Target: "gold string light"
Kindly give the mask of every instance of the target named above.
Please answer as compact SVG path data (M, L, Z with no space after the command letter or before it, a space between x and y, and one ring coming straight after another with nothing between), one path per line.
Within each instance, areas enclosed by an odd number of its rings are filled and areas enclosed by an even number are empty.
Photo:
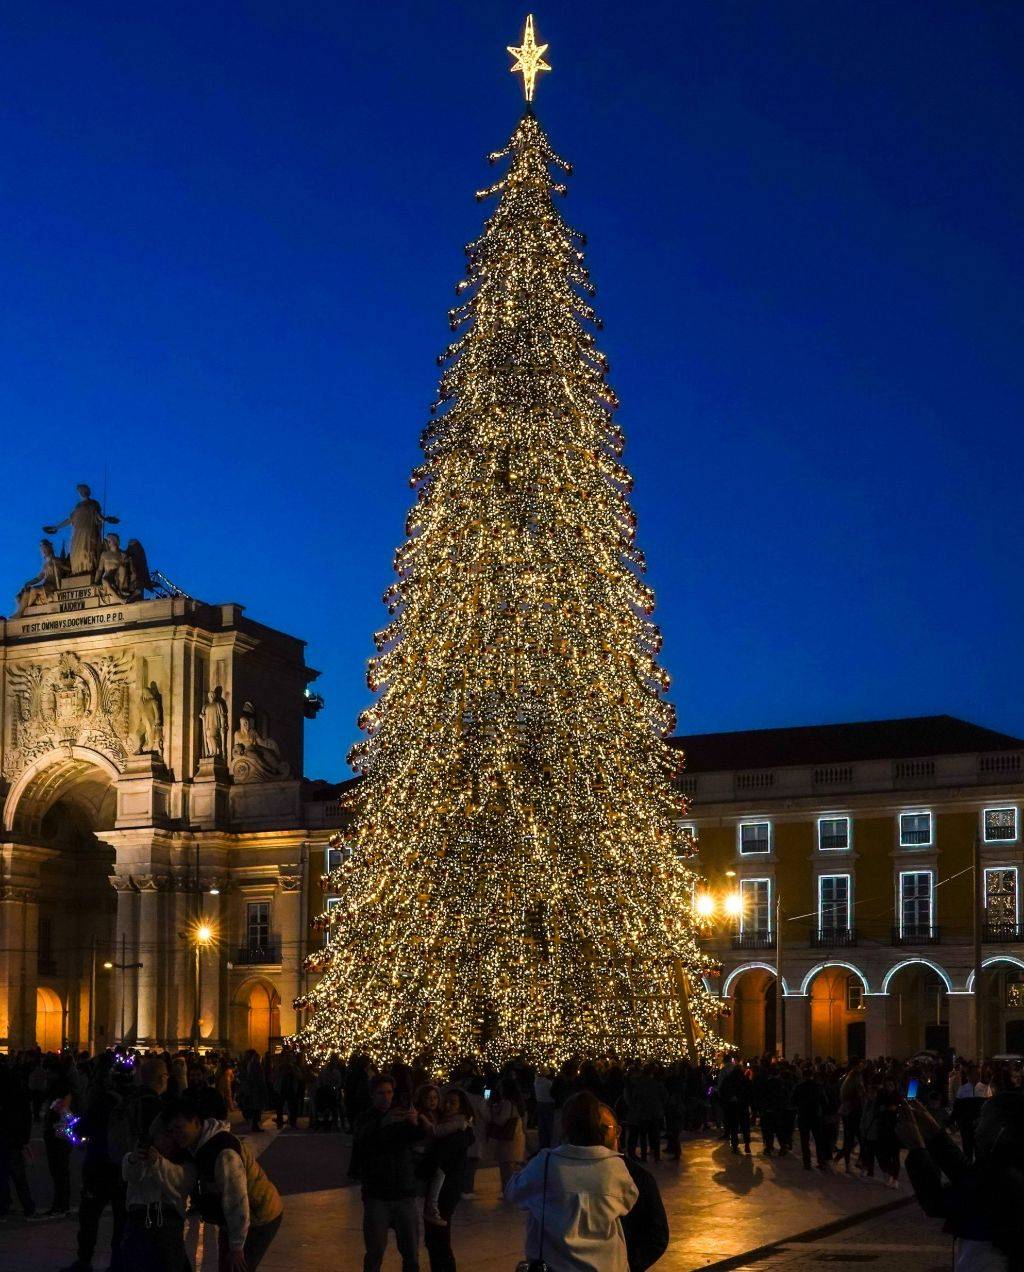
M367 682L378 698L359 719L366 736L348 757L359 774L340 864L323 882L337 898L317 922L328 938L307 964L321 979L296 1005L310 1012L297 1041L315 1058L358 1049L381 1063L424 1056L440 1072L468 1054L500 1064L515 1055L550 1064L573 1054L667 1059L713 1050L716 1007L703 978L718 966L701 951L692 837L679 823L687 808L676 781L681 759L664 741L676 726L665 673L656 661L661 642L628 497L632 481L621 460L625 439L612 414L618 404L592 330L598 326L579 233L565 225L552 196L565 190L551 172L569 173L529 109L506 147L489 158L508 161L507 175L477 197L498 199L480 237L467 248L468 267L448 319L458 337L438 359L444 370L411 484L417 495L384 600L392 619L376 636ZM530 18L519 57L528 99L543 63Z

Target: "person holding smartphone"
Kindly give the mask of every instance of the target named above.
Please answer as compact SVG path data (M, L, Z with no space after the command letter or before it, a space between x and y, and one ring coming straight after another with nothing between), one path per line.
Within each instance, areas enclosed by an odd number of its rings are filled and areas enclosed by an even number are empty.
M379 1074L370 1083L371 1107L359 1115L355 1124L349 1175L360 1182L363 1202L364 1272L380 1272L387 1245L389 1228L394 1230L404 1272L418 1272L419 1221L417 1213L419 1188L415 1170L413 1147L427 1136L426 1124L416 1109L402 1110L393 1108L396 1084L390 1074Z
M954 1237L954 1272L1020 1272L1024 1267L1024 1127L1024 1094L1006 1091L986 1101L976 1128L976 1160L973 1165L918 1100L900 1102L896 1131L907 1150L906 1169L918 1201L927 1215L944 1219L944 1230Z

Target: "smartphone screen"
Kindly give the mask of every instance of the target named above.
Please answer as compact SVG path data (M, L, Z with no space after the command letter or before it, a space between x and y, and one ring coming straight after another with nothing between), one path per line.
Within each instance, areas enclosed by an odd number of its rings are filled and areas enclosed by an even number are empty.
M489 1088L485 1088L483 1093L485 1099L490 1099L493 1091Z
M907 1096L908 1100L913 1100L917 1098L919 1085L919 1080L916 1078L911 1078L908 1083L907 1092Z

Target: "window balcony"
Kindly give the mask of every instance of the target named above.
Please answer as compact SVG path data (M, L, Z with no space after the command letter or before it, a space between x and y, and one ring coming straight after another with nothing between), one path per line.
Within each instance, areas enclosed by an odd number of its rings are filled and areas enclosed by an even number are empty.
M820 850L825 851L832 851L845 850L849 848L849 838L847 834L821 834L819 842Z
M931 833L930 829L919 829L901 828L900 835L900 842L901 846L907 846L928 845L931 841Z
M1024 925L1010 921L986 921L982 927L982 942L990 944L1000 944L1019 943L1024 941Z
M840 948L856 946L858 941L856 929L847 927L823 927L812 931L810 935L810 942L811 948Z
M281 940L273 940L260 944L255 943L243 945L238 951L235 961L236 965L250 966L257 965L272 965L281 963Z
M733 933L731 940L732 948L742 950L774 949L775 945L775 932L764 930L749 930L741 933Z
M931 945L940 944L940 929L934 926L918 924L904 924L902 931L898 928L893 928L892 935L893 944L903 946Z

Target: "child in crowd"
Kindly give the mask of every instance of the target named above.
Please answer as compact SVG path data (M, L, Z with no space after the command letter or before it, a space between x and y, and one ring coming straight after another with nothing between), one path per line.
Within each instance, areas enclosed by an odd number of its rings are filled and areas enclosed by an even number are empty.
M432 1124L422 1165L423 1174L428 1180L423 1215L426 1222L440 1226L447 1226L447 1222L440 1213L438 1203L446 1176L456 1165L461 1169L471 1137L458 1133L471 1131L473 1118L468 1100L460 1090L454 1089L447 1092L438 1114L438 1120Z
M124 1242L126 1266L136 1272L179 1272L188 1265L184 1241L184 1227L187 1199L196 1182L196 1169L180 1150L159 1118L150 1129L150 1147L127 1153L122 1164L122 1175L127 1187L127 1218Z

